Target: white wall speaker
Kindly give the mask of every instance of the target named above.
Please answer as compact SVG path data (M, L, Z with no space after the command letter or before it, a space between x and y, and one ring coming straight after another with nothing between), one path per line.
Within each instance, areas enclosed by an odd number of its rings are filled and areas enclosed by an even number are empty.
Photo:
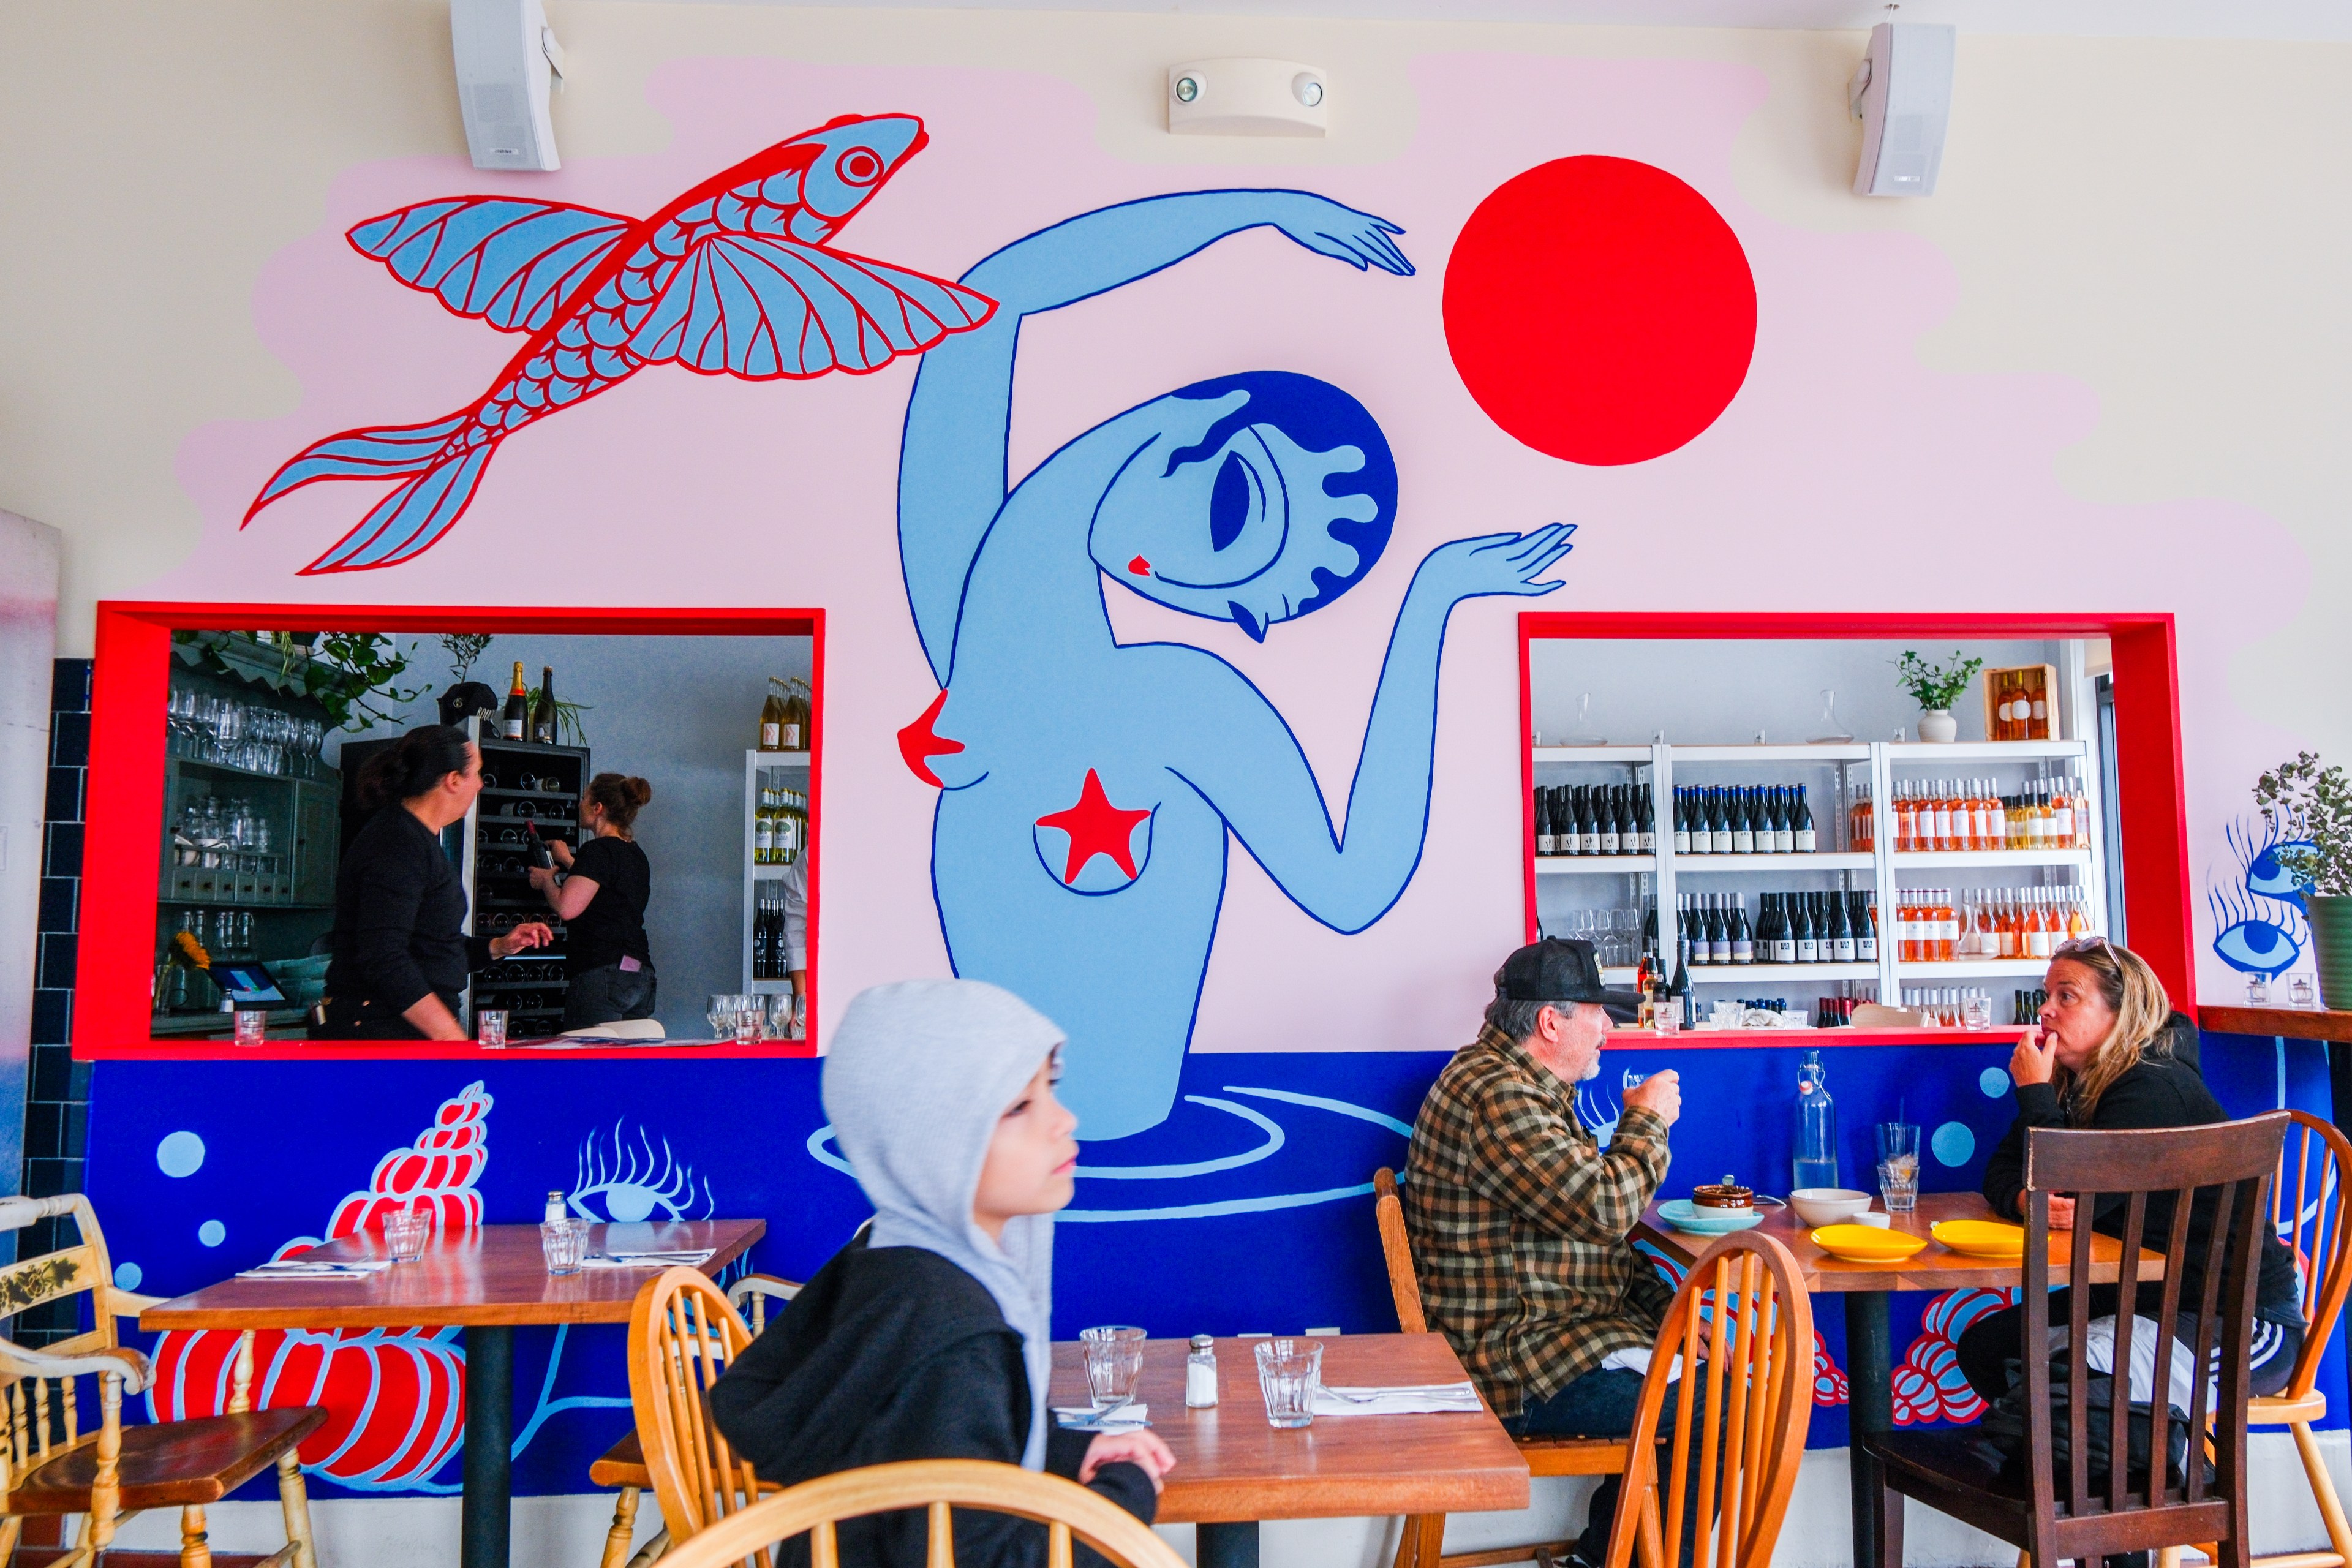
M449 0L453 48L460 103L472 163L480 170L552 171L561 167L549 114L551 89L562 80L562 53L544 18L541 0Z
M1172 133L1319 137L1327 134L1328 85L1322 69L1295 62L1255 58L1230 58L1187 62L1170 68L1167 78L1168 130Z
M1868 50L1849 85L1851 111L1864 121L1864 140L1853 189L1857 195L1933 195L1946 139L1956 50L1956 29L1950 25L1881 23L1872 30Z

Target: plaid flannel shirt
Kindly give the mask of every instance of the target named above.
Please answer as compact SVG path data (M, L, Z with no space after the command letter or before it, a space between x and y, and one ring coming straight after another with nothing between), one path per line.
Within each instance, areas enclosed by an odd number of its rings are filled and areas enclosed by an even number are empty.
M1522 1046L1489 1026L1451 1060L1425 1097L1412 1135L1402 1197L1424 1308L1432 1327L1443 1331L1498 1415L1507 1417L1549 1398L1616 1351L1651 1345L1674 1293L1651 1262L1633 1249L1627 1235L1664 1181L1669 1161L1665 1123L1645 1109L1627 1108L1605 1152L1576 1117L1572 1088L1535 1060Z

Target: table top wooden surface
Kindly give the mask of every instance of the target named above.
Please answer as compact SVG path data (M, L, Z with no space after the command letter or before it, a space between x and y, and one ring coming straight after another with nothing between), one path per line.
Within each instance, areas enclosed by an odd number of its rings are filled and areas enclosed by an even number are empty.
M298 1279L251 1280L233 1278L146 1310L139 1321L143 1330L507 1325L626 1322L635 1293L658 1268L589 1268L561 1278L546 1273L537 1225L488 1225L435 1237L420 1262L398 1264L360 1280ZM593 1226L588 1250L717 1248L700 1268L713 1277L764 1235L764 1220L720 1219ZM386 1257L382 1237L371 1234L328 1242L307 1256L346 1261Z
M1271 1519L1464 1512L1526 1508L1529 1498L1529 1468L1491 1412L1318 1417L1308 1427L1278 1430L1268 1426L1257 1382L1253 1339L1217 1339L1221 1402L1213 1408L1190 1409L1182 1403L1187 1345L1179 1340L1149 1341L1137 1391L1154 1429L1178 1458L1159 1503L1159 1522L1229 1522ZM1441 1334L1336 1335L1322 1338L1324 1382L1343 1386L1457 1383L1468 1376ZM1081 1348L1056 1342L1051 1402L1058 1407L1088 1404Z
M1790 1247L1808 1289L1816 1293L2015 1288L2022 1282L2022 1262L1976 1258L1952 1251L1931 1239L1930 1226L1944 1220L1997 1218L1979 1193L1921 1194L1912 1215L1892 1216L1890 1228L1928 1238L1926 1249L1898 1263L1857 1263L1833 1258L1810 1240L1811 1230L1790 1208L1769 1209L1757 1229ZM1635 1234L1687 1264L1714 1239L1680 1233L1659 1218L1654 1204L1635 1227ZM2117 1279L2122 1247L2115 1238L2095 1234L2092 1240L2093 1283L2112 1283ZM2142 1248L2137 1278L2144 1282L2163 1278L2163 1255ZM2053 1233L2052 1261L2054 1279L2063 1276L2072 1238L2065 1233Z
M2287 1007L2284 1006L2201 1005L2198 1008L2200 1027L2210 1032L2255 1036L2352 1041L2352 1011Z

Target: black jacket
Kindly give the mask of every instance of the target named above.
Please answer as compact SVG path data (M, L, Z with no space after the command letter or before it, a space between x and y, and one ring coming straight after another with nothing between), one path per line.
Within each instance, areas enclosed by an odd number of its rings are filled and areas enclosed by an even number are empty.
M2090 1118L2079 1120L2049 1084L2016 1086L2019 1113L1987 1163L1982 1194L2002 1218L2020 1218L2026 1134L2030 1128L2095 1130L2158 1129L2206 1125L2231 1120L2200 1077L2194 1047L2195 1026L2176 1012L2170 1023L2175 1053L2172 1057L2147 1056L2107 1088ZM2302 1325L2294 1256L2266 1227L2258 1253L2257 1315L2276 1322ZM2218 1205L2218 1193L2208 1189L2194 1202L2187 1235L2187 1258L2181 1279L2182 1310L2192 1311L2202 1287L2202 1268L2194 1261L2205 1256ZM2172 1221L2173 1199L2168 1194L2148 1199L2141 1244L2161 1249ZM2126 1220L2126 1196L2101 1194L2091 1220L2093 1230L2120 1237ZM2160 1310L2162 1286L2141 1286L2138 1310L2151 1317ZM2094 1289L2094 1315L2115 1310L2113 1286ZM2181 1060L2180 1034L2191 1037L2187 1060Z
M470 973L488 962L488 942L467 936L465 888L436 836L396 801L381 808L354 838L339 867L330 963L324 986L345 1026L373 1034L415 1035L399 1016L430 994L456 1011Z
M765 1481L788 1485L854 1468L915 1458L963 1458L1019 1463L1029 1430L1030 1399L1021 1339L981 1283L941 1256L916 1247L868 1248L861 1236L830 1260L712 1387L709 1403L717 1428ZM958 1568L1029 1568L1045 1563L1045 1527L1005 1515L960 1509L953 1519ZM844 1568L919 1568L924 1561L925 1517L911 1510L844 1522L837 1536ZM1103 1466L1089 1487L1149 1523L1158 1500L1148 1476L1135 1465ZM1092 1435L1061 1431L1049 1421L1045 1469L1075 1480ZM782 1550L779 1566L807 1562L804 1537ZM1079 1544L1080 1563L1105 1561Z

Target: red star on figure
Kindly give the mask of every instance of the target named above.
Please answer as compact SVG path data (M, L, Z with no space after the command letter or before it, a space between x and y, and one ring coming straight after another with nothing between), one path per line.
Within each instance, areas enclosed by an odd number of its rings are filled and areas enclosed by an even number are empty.
M1035 826L1060 830L1068 836L1069 847L1065 876L1065 885L1072 884L1093 857L1108 854L1129 879L1139 874L1129 847L1134 827L1152 814L1147 809L1121 810L1109 804L1096 770L1088 769L1078 801L1073 807L1037 819Z
M919 719L898 731L898 739L903 760L919 779L936 788L944 788L943 782L928 764L928 758L933 755L954 754L965 750L962 742L937 735L934 725L949 694L943 689Z

